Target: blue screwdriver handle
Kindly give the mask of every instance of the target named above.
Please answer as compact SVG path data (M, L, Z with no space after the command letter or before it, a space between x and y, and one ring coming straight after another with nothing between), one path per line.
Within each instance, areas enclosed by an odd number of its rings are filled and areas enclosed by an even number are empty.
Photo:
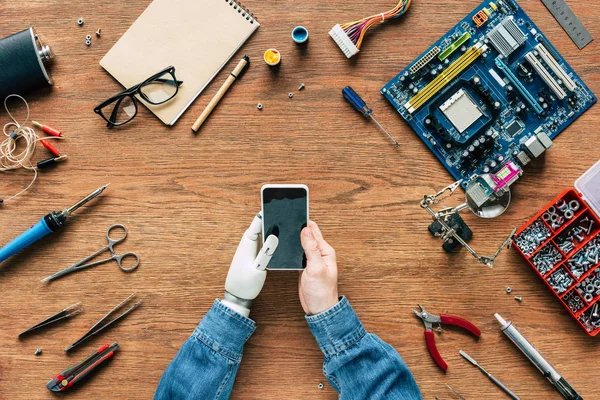
M56 227L53 220L48 217L52 214L49 214L27 230L0 249L0 263L11 257L17 253L35 243L49 234L55 231L57 229L51 229Z
M372 109L368 108L364 101L350 86L346 86L342 91L344 98L352 105L354 109L361 113L365 118L369 116L372 112Z

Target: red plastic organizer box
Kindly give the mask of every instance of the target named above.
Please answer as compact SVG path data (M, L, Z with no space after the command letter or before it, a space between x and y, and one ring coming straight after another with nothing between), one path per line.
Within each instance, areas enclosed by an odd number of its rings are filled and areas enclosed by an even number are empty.
M600 332L600 160L575 182L575 189L567 189L563 192L518 230L513 240L513 247L517 250L581 326L591 336L597 336Z

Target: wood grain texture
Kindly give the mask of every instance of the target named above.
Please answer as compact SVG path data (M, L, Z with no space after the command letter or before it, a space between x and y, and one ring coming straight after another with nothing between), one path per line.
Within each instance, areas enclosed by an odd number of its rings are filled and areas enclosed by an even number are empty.
M143 107L134 123L110 132L92 110L94 106L122 89L97 63L148 4L149 0L78 2L39 0L0 2L0 37L33 25L57 54L52 67L53 89L27 95L34 119L64 130L66 140L56 145L69 156L68 162L43 175L26 196L0 207L0 243L5 243L50 210L59 209L107 182L112 184L103 197L72 218L68 228L0 266L0 322L0 397L8 399L53 398L44 385L53 375L105 343L119 340L122 349L112 362L69 398L151 398L164 369L215 299L222 296L225 276L239 239L260 206L259 189L263 183L302 182L311 188L311 215L340 255L340 292L348 296L367 329L396 347L411 369L426 399L450 399L445 382L469 399L504 399L504 394L457 354L463 348L524 399L560 399L556 391L499 331L493 312L509 317L585 399L600 399L597 361L598 341L588 337L513 250L503 253L492 270L480 265L465 251L448 256L427 232L428 217L418 204L421 197L451 183L451 177L378 92L383 85L478 4L479 0L414 0L407 16L371 30L359 55L347 61L327 34L333 25L389 9L394 1L245 1L263 25L172 129L164 126ZM297 294L297 274L272 272L251 313L259 327L247 345L232 398L336 399L333 388L317 389L322 377L322 356L304 320ZM505 215L491 222L465 216L475 232L475 248L490 253L511 228L522 224L598 160L600 109L595 106L558 137L543 162L530 166L514 190L514 202ZM38 280L78 260L104 244L104 230L113 223L126 224L131 234L119 250L139 252L143 262L135 273L121 273L113 263L78 273L44 286ZM521 0L523 7L595 93L600 93L598 40L579 52L539 0ZM419 302L435 313L447 312L468 318L483 331L479 342L454 329L437 336L438 348L450 366L446 375L437 368L426 351L422 325L410 311ZM145 304L117 326L67 357L62 350L123 298L137 290ZM244 53L253 61L244 78L235 83L196 137L189 128ZM345 103L339 91L350 83L374 109L378 119L403 145L399 151ZM84 313L41 334L18 341L16 333L77 300L84 304ZM600 37L600 3L590 0L569 2L595 37ZM1 175L0 193L13 193L31 178L21 171ZM280 69L269 69L262 61L262 52L272 46L284 54ZM311 32L307 46L299 47L289 38L292 28L301 23ZM100 26L103 35L86 48L83 40ZM504 292L507 285L524 300L520 304ZM45 351L38 358L32 354L37 346ZM76 24L78 16L86 19L83 28ZM4 124L9 118L2 110L0 120ZM307 88L296 92L301 81Z

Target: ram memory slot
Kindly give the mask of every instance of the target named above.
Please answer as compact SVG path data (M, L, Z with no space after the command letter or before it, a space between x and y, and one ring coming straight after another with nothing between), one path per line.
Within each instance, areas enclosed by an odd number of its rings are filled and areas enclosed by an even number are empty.
M500 58L496 58L495 61L496 66L501 70L510 82L514 85L535 111L538 115L539 114L543 113L543 109L536 100L529 92L504 62Z
M562 89L558 83L551 75L542 64L534 55L531 51L524 56L533 67L542 79L555 94L559 99L559 100L563 100L566 96L566 92Z
M438 57L440 61L443 61L456 51L459 47L469 40L471 36L469 32L465 32L465 33L441 53Z
M463 71L477 59L487 48L487 46L480 43L478 43L472 47L447 68L443 71L432 81L406 103L404 107L412 114L421 107L444 87L451 82Z
M573 80L572 80L558 63L557 61L550 53L543 44L539 43L535 48L545 63L546 63L559 79L561 79L565 87L570 91L575 91L577 87Z

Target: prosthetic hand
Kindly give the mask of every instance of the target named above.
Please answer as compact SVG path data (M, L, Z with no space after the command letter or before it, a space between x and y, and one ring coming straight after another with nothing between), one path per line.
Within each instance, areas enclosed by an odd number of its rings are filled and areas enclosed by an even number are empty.
M248 317L252 302L258 295L262 289L266 278L266 268L274 252L278 245L278 240L276 236L270 235L265 242L264 246L260 248L260 241L262 226L262 216L260 212L255 217L251 224L242 237L232 261L225 283L225 293L222 303L228 307L245 316Z

